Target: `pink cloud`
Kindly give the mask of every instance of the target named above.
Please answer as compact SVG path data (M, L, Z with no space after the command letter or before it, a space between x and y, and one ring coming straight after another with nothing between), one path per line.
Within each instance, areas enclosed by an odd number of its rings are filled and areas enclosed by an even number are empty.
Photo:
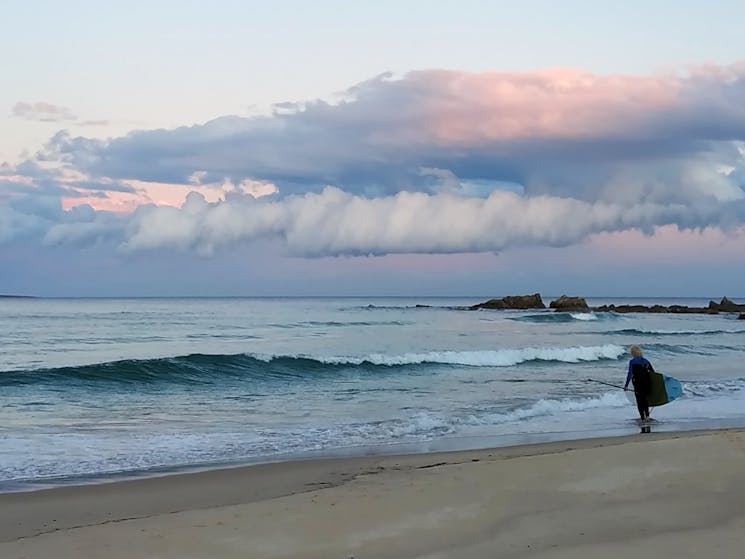
M0 182L4 182L22 184L30 185L34 182L32 177L21 175L0 175Z
M379 120L386 130L373 129L372 138L385 145L393 139L401 143L413 142L427 144L433 141L442 147L477 146L487 142L531 139L594 138L625 138L654 133L658 119L685 120L688 110L694 118L706 110L717 109L714 116L720 111L740 114L737 101L729 93L728 86L745 78L745 62L726 66L710 64L688 68L685 72L662 72L650 75L597 74L580 69L563 67L524 72L487 72L475 73L452 70L431 70L413 71L398 79L380 77L349 90L353 97L336 112L363 123L369 120L375 107L388 109ZM332 107L324 107L325 113L335 112ZM314 109L300 106L300 112Z
M117 213L130 213L142 205L152 204L160 206L182 207L189 192L197 192L204 196L206 201L212 203L224 200L227 192L238 192L252 196L256 198L272 194L278 190L271 182L245 180L236 185L227 180L220 183L198 184L198 180L186 185L135 180L124 180L123 183L135 189L134 193L107 191L105 197L85 195L86 191L75 189L82 196L68 197L62 197L62 208L68 210L76 206L86 204L97 210L109 211Z
M105 196L101 197L81 195L80 197L62 197L61 202L62 207L66 212L77 206L88 205L98 211L105 211L123 214L131 212L135 210L141 205L151 203L145 196L135 194L118 192L107 192ZM73 189L82 194L84 191L77 189Z
M77 116L72 113L68 108L44 102L26 103L28 102L17 102L12 109L12 115L16 117L31 120L46 122L72 121L77 120Z
M647 179L657 168L665 181L690 160L736 165L730 141L745 139L745 112L741 109L745 85L745 65L696 67L683 73L668 72L649 75L601 75L578 69L558 68L527 72L469 72L446 70L413 71L398 78L382 76L349 88L338 102L315 101L279 105L272 116L245 118L228 115L199 125L168 130L143 130L105 140L56 134L47 145L42 155L96 175L122 179L159 180L187 183L202 176L228 176L237 181L247 177L285 184L297 190L308 184L311 191L330 183L355 192L393 192L404 189L429 190L433 180L411 178L421 168L448 170L460 180L516 181L536 193L536 185L574 186L585 176L593 189L598 177L607 177L626 165Z
M674 75L642 76L600 75L571 68L556 68L541 71L521 73L471 73L448 71L413 72L405 79L409 87L415 82L427 94L422 97L423 118L429 125L428 134L433 134L440 144L475 144L486 141L541 137L583 137L611 131L618 135L636 130L652 112L675 105L685 84Z

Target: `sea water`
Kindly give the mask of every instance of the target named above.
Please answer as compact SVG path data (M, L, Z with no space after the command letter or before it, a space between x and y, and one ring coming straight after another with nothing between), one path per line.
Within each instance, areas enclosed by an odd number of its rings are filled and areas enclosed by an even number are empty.
M732 315L676 315L467 310L482 298L213 298L205 299L0 299L0 491L199 467L310 457L454 449L638 432L635 409L621 390L593 382L589 378L620 385L625 381L629 344L640 344L657 370L685 381L683 395L673 403L653 410L656 431L745 424L745 322ZM589 304L621 303L706 305L708 299L594 300Z

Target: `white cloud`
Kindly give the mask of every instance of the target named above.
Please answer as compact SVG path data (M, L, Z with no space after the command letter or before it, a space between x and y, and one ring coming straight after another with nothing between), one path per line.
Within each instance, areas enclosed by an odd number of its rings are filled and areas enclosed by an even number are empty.
M445 253L497 251L511 246L534 245L565 246L582 240L595 233L636 229L650 230L658 226L676 224L683 228L700 228L731 220L741 223L745 215L745 204L723 204L715 200L695 206L641 202L631 205L542 196L525 197L508 191L494 191L487 199L471 198L444 193L435 195L406 192L386 197L366 198L328 186L321 193L291 196L281 200L266 201L243 198L209 204L198 193L191 193L182 208L147 207L138 209L130 223L124 249L131 251L160 248L191 249L207 255L222 246L268 237L283 238L289 253L305 257L402 253Z

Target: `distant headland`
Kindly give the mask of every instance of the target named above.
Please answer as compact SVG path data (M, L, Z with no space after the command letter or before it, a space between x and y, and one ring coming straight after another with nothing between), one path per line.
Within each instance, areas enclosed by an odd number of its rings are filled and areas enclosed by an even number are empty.
M660 313L695 314L740 313L739 319L745 319L745 304L737 304L726 297L722 298L720 302L712 301L705 307L691 307L684 305L654 305L650 306L640 305L604 305L597 307L590 307L587 303L585 298L563 295L557 299L551 301L548 307L558 312L604 312L627 313ZM489 300L469 307L471 310L486 309L507 310L511 309L516 310L541 309L547 308L539 292L529 295L506 296L502 298Z

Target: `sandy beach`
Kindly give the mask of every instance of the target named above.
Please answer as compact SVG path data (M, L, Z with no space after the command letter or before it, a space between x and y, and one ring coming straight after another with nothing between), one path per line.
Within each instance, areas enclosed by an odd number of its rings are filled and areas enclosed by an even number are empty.
M291 558L302 559L538 557L542 558L650 556L740 558L745 546L745 429L674 433L660 433L459 452L400 456L344 458L278 463L109 483L0 495L0 556L5 559L66 558Z

